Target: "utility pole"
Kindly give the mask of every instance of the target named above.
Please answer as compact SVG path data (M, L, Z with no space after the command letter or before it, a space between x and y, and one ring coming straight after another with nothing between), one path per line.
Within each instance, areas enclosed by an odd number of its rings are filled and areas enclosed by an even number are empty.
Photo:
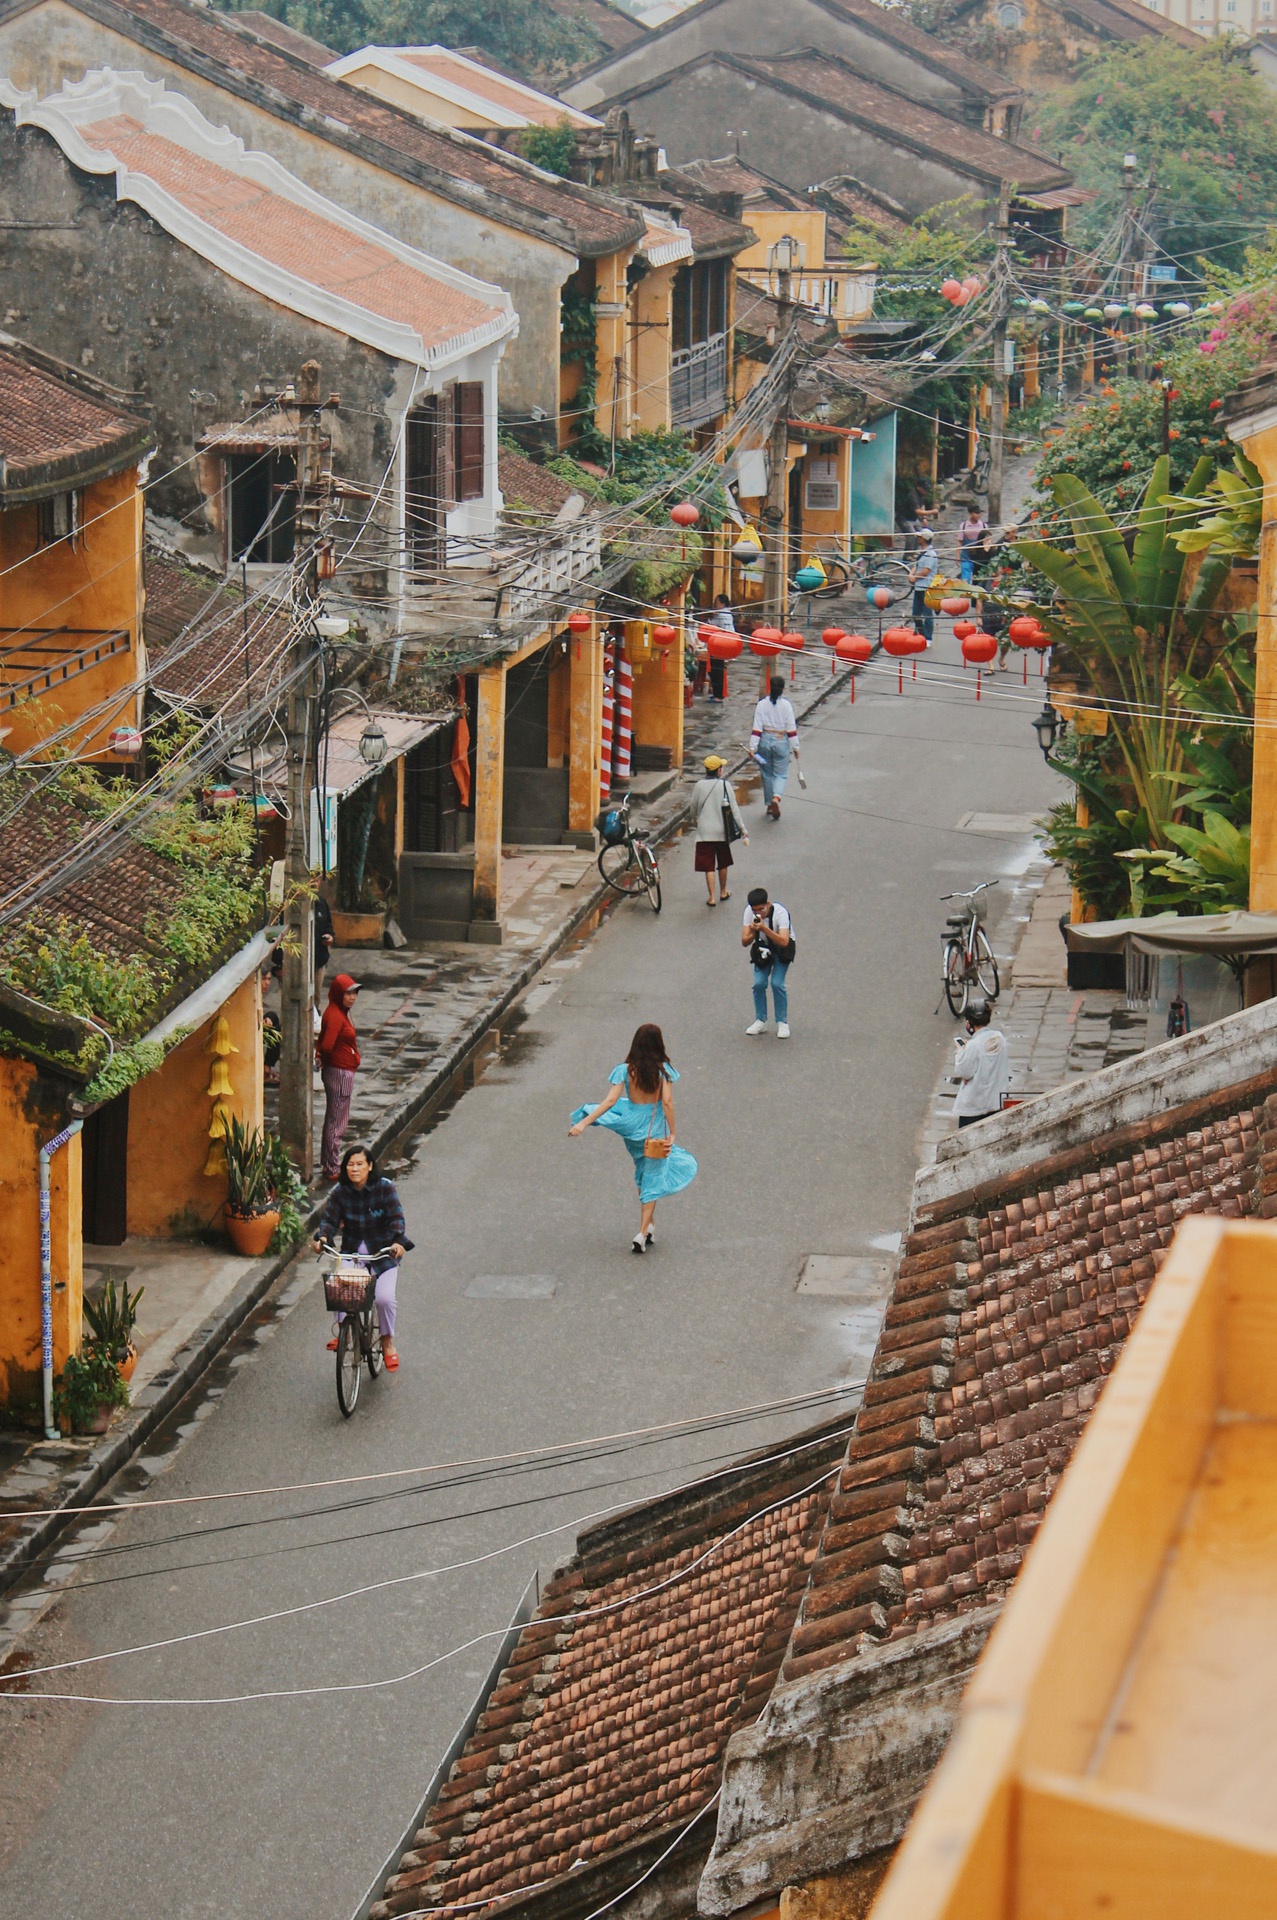
M308 1183L313 1173L313 1002L314 988L313 911L307 841L310 794L306 780L312 745L311 731L314 691L315 634L313 625L317 598L317 550L325 488L322 453L322 402L319 365L311 360L301 368L290 405L296 406L298 423L295 532L291 590L290 680L286 715L288 816L285 861L285 922L279 1115L281 1136L302 1178ZM326 825L321 808L320 831Z
M783 628L786 609L785 523L786 519L788 428L793 373L787 368L768 445L768 493L763 515L764 610L768 624ZM776 338L777 351L786 351L791 330L797 323L791 300L792 243L786 237L776 244L775 257L778 273L778 324ZM776 659L762 659L761 692L766 695Z
M1134 210L1134 196L1137 155L1128 152L1123 159L1123 183L1122 188L1123 228L1120 278L1120 298L1129 308L1134 304L1135 258L1136 232ZM1129 312L1119 323L1118 330L1122 337L1121 354L1123 369L1129 371L1131 341L1130 336L1134 326Z
M996 238L995 281L998 306L993 329L993 375L991 385L990 464L988 488L988 521L991 529L1000 529L1002 521L1003 469L1007 403L1006 345L1007 341L1007 304L1005 286L1005 265L1009 244L1010 185L1004 181L1000 187Z

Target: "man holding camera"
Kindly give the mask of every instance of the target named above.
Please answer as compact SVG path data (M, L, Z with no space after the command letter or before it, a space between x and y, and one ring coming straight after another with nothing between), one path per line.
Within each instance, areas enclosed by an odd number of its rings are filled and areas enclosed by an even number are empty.
M794 936L789 913L780 903L771 903L766 888L759 887L750 890L744 915L742 945L748 949L753 969L753 995L755 1019L746 1029L747 1036L756 1038L768 1029L768 986L770 982L776 1022L776 1038L790 1038L786 981L795 950Z
M955 1038L956 1055L951 1078L960 1083L954 1109L960 1129L999 1112L1010 1081L1009 1052L1005 1034L991 1026L992 1008L985 998L973 998L968 1005L965 1018L968 1039Z

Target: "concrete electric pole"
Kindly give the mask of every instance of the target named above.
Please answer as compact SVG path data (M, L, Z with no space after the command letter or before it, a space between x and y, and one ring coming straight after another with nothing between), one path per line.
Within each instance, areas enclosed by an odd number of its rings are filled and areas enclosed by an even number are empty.
M1005 265L1009 244L1009 183L1003 182L1000 191L996 234L997 248L995 260L995 293L997 308L992 337L993 362L991 388L990 455L987 517L991 529L1000 530L1002 522L1003 468L1007 405L1007 300L1005 282Z
M792 381L791 372L787 369L782 380L777 412L768 442L768 490L763 516L763 608L767 623L783 629L787 610L786 575L787 462ZM792 271L796 261L796 242L784 235L773 250L778 279L776 351L785 351L797 319L791 296ZM765 695L776 666L775 659L762 659L761 693Z

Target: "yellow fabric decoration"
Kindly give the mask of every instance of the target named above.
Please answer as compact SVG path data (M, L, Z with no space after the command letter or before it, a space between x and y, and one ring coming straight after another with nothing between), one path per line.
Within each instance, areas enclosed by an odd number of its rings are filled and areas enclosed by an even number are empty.
M209 1083L206 1090L208 1095L215 1098L231 1095L234 1091L225 1061L219 1057L214 1060Z
M240 1050L231 1042L229 1034L229 1023L225 1015L219 1015L213 1022L209 1038L203 1050L208 1055L224 1057Z
M214 1105L208 1130L209 1136L218 1139L223 1138L227 1130L227 1124L232 1115L232 1110L227 1102L219 1099Z
M226 1173L227 1168L224 1147L219 1137L210 1147L206 1161L203 1168L203 1174L207 1177L215 1177Z

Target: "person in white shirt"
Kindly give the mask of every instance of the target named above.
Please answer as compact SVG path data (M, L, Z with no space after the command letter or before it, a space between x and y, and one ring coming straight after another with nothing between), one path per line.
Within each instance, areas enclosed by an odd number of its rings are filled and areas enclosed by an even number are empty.
M771 902L766 889L759 887L750 890L744 915L742 945L749 949L753 972L753 997L755 1020L745 1029L748 1037L757 1037L766 1031L768 1023L767 989L771 986L776 1022L776 1037L781 1040L791 1037L788 1023L787 974L794 955L794 936L790 915L783 905Z
M780 819L780 797L786 789L791 752L796 759L799 753L798 731L793 706L784 693L785 681L776 676L770 680L769 695L757 703L751 734L751 750L761 769L767 814L774 820Z
M705 874L709 907L715 906L714 873L718 874L720 900L726 901L731 898L727 883L727 871L733 863L727 820L730 814L743 845L748 845L748 839L734 790L725 776L725 762L719 755L709 755L704 760L705 776L693 787L691 807L695 825L694 871Z
M1009 1051L1005 1035L991 1024L992 1009L986 999L973 999L965 1012L969 1040L954 1039L957 1052L951 1077L960 1083L954 1110L961 1128L999 1112L1010 1081Z

